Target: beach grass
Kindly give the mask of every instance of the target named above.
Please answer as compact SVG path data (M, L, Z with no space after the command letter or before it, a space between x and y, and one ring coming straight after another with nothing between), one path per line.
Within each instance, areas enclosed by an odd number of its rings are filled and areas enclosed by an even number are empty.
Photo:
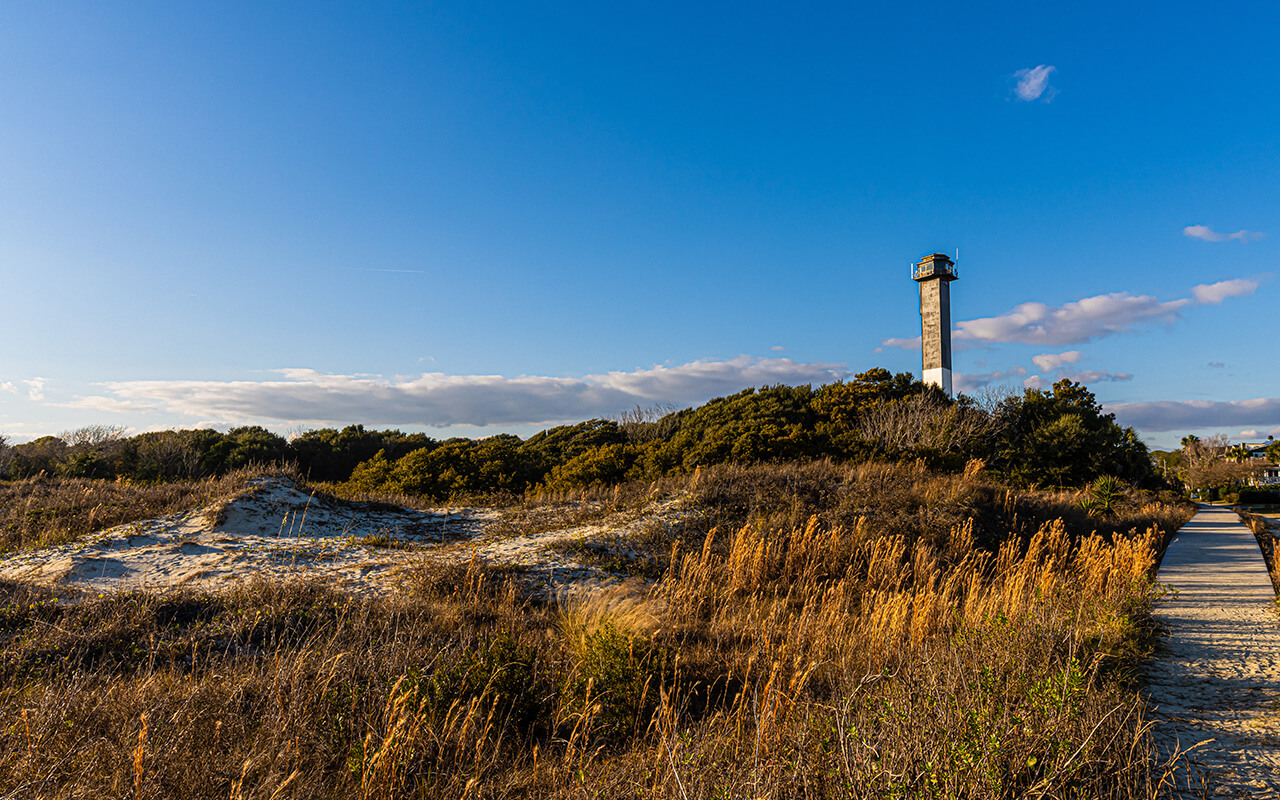
M647 548L664 551L662 575L645 590L552 597L526 593L519 569L480 562L445 567L425 560L396 596L363 598L313 583L246 582L219 592L130 592L68 599L52 589L0 583L0 797L242 798L543 797L663 798L1156 797L1177 765L1156 763L1137 670L1151 642L1152 571L1163 542L1184 522L1188 511L1133 492L1104 520L1085 516L1070 493L1015 492L986 481L979 465L961 474L935 474L913 465L762 467L703 472L683 485L702 522L646 535Z

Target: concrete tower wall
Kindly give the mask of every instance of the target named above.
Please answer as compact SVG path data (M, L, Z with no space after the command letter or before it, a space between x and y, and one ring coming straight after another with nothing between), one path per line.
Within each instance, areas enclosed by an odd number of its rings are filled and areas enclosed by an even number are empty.
M949 283L956 277L951 260L942 254L934 254L921 260L912 274L919 284L922 346L922 381L941 387L948 395L952 393L951 325Z

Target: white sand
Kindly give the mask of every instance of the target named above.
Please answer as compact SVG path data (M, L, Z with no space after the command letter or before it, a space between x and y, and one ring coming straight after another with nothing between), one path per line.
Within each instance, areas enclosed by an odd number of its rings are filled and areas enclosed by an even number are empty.
M388 510L329 503L302 492L282 478L258 478L241 495L226 504L222 521L216 524L216 506L120 526L67 545L23 552L0 560L0 578L100 593L132 589L215 588L251 578L324 580L351 591L381 593L392 591L406 572L426 559L458 564L473 559L519 567L547 592L561 593L634 583L559 551L572 542L605 537L616 554L628 555L624 538L653 521L681 517L679 504L669 500L626 518L514 537L501 535L497 511L480 509Z
M475 557L491 563L519 567L539 585L543 593L563 595L603 589L629 594L642 590L649 582L639 578L615 574L580 559L569 548L575 544L595 544L612 555L625 560L640 557L640 553L627 544L628 540L649 525L669 525L688 519L691 513L684 508L681 498L651 503L639 512L614 514L598 523L551 530L513 537L484 533L469 542L460 542L439 548L431 557L456 563Z
M213 507L120 526L61 547L23 552L0 561L0 577L100 592L137 588L212 587L257 576L269 578L315 577L358 590L386 590L415 553L456 536L472 536L483 526L483 516L468 510L429 513L407 510L358 509L317 499L296 489L290 482L271 477L252 480L246 492L225 506L224 520L216 525ZM375 546L367 537L383 537L402 549Z

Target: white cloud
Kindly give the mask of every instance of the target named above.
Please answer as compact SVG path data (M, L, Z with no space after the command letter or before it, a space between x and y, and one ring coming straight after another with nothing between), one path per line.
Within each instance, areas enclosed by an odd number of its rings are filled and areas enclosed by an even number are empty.
M28 398L34 401L40 401L44 400L44 394L43 390L47 380L39 377L21 381L28 386Z
M1255 439L1260 438L1261 435L1257 429L1249 429L1247 430L1243 430L1239 432L1238 436L1243 439Z
M1234 233L1219 233L1204 225L1192 225L1183 228L1183 234L1188 237L1210 242L1221 242L1234 240L1246 243L1259 240L1265 237L1266 233L1245 230L1243 229Z
M852 375L843 365L798 362L784 358L765 359L743 356L727 361L698 361L673 367L662 366L574 378L531 376L459 376L436 373L390 378L365 375L332 375L305 369L281 369L282 381L135 381L104 384L117 401L155 404L171 412L230 422L274 421L313 424L344 424L353 422L428 426L549 424L610 415L634 406L666 403L684 407L749 387L776 384L828 383Z
M1191 288L1192 297L1163 301L1151 296L1118 292L1090 297L1056 306L1038 302L1023 303L1000 315L958 322L952 334L953 342L959 346L1001 343L1016 343L1046 346L1062 346L1087 343L1095 339L1131 332L1140 325L1157 323L1172 324L1180 318L1183 310L1195 305L1217 304L1228 298L1250 294L1258 288L1258 281L1250 279L1233 279L1211 284L1202 284ZM921 348L919 336L910 338L891 337L882 340L881 346L913 350Z
M1058 369L1067 364L1074 364L1081 358L1081 351L1066 351L1066 352L1055 354L1042 354L1033 356L1032 361L1038 369L1044 372L1050 372Z
M968 393L985 386L1015 377L1021 377L1027 375L1027 370L1020 366L1015 366L1003 371L995 371L987 373L974 374L957 372L953 373L953 387L956 392Z
M4 381L0 381L0 391L4 391L12 393L16 393L18 390L15 384L11 382Z
M1210 284L1201 284L1192 288L1192 296L1199 305L1217 305L1229 298L1252 294L1259 287L1259 281L1247 279L1233 279Z
M1052 387L1052 382L1039 375L1031 375L1023 381L1023 387L1030 389L1035 389L1042 390Z
M776 345L770 347L770 350L777 352L784 351L787 349L783 346Z
M999 316L959 322L953 335L954 341L980 343L1012 342L1053 346L1086 343L1096 338L1129 332L1139 324L1153 322L1171 323L1177 319L1181 310L1191 304L1190 298L1162 302L1151 296L1118 292L1086 298L1055 307L1036 302L1024 303Z
M1046 102L1050 101L1056 93L1048 84L1050 75L1057 70L1055 66L1039 65L1032 68L1021 69L1014 73L1016 84L1014 91L1019 100L1028 102L1042 99Z
M1256 398L1236 401L1164 401L1125 403L1106 406L1106 410L1116 414L1117 421L1144 431L1162 431L1230 427L1269 428L1280 424L1280 398Z

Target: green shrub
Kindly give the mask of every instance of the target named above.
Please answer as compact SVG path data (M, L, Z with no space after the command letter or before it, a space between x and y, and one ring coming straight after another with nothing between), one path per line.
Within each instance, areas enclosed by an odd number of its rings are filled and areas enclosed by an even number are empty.
M603 484L616 484L624 479L633 459L633 454L627 446L622 444L610 444L585 451L567 462L553 468L546 484L548 489L556 490L580 488Z
M1280 505L1280 490L1273 489L1253 488L1243 488L1239 490L1237 501L1241 504L1250 505Z

